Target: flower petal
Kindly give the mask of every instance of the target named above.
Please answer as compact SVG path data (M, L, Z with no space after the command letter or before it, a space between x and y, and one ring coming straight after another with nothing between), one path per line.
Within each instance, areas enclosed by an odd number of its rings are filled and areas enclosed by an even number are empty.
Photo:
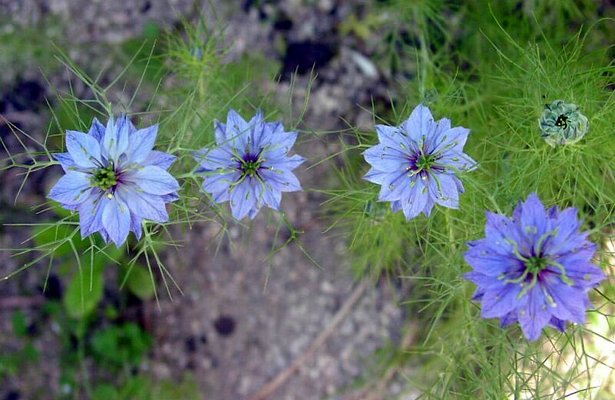
M260 170L259 173L264 180L274 188L280 191L285 192L301 191L302 189L300 183L295 175L290 171L282 169L275 169L273 170Z
M103 229L102 219L103 203L102 198L105 194L99 189L94 189L91 194L84 202L80 204L78 209L80 220L80 229L81 237L84 238Z
M52 155L60 164L66 174L68 172L70 168L75 166L75 163L73 159L70 154L71 153L66 152L68 153L56 153Z
M484 318L488 318L501 317L507 314L517 307L520 290L519 285L505 284L492 290L486 290L482 300L482 305L481 316Z
M256 205L256 198L252 186L248 180L246 180L234 187L235 188L231 191L230 198L230 204L233 217L239 220L243 219Z
M142 163L143 167L149 165L157 166L161 168L166 170L173 164L176 159L176 157L167 153L159 151L153 150L152 149Z
M103 147L102 152L107 158L118 162L120 155L124 153L128 147L130 134L136 130L132 123L126 115L122 115L116 120L110 118L107 124L104 137L103 138Z
M548 306L542 290L538 284L531 289L523 297L518 308L518 316L520 325L525 336L528 340L533 341L537 340L540 336L543 328L550 322L552 316L551 314L551 310Z
M103 226L110 239L119 247L126 241L130 229L131 219L130 212L126 204L117 196L110 199L103 196L102 199L103 203L102 220Z
M399 151L380 144L367 149L363 154L366 161L373 167L379 170L390 172L405 171L410 165L407 155Z
M131 213L139 217L157 222L165 222L169 219L164 202L160 196L147 193L141 191L136 188L132 188L128 185L123 185L115 193L127 206Z
M407 220L414 218L424 211L428 200L428 190L421 179L416 178L413 182L414 186L411 185L410 189L406 191L401 199L402 207L403 212Z
M403 123L402 127L410 139L417 143L423 143L423 138L429 137L432 133L436 126L434 119L429 108L420 103L412 112L408 120Z
M585 290L581 288L577 288L567 285L563 282L559 282L559 278L554 278L546 287L548 292L554 300L555 305L550 304L549 307L553 316L563 320L568 320L582 324L585 322L586 314L585 300L588 298L587 294Z
M277 159L270 159L266 157L264 163L263 161L262 167L267 168L281 169L285 169L291 171L295 169L302 164L305 160L304 158L298 155L294 155L290 157L284 157Z
M129 162L134 163L132 162L140 163L145 160L154 147L158 129L158 123L149 127L137 130L129 135L129 139L128 146L125 152L128 156Z
M66 136L66 147L76 165L83 168L94 168L98 165L100 165L101 155L101 149L99 144L94 137L81 132L68 130Z
M459 194L456 181L459 178L446 174L434 174L436 173L430 175L428 182L428 186L431 197L437 204L450 208L457 209L459 208Z
M100 143L101 143L104 137L105 131L105 126L99 122L97 118L93 118L93 122L88 134L93 137Z
M162 195L171 193L176 191L179 189L179 185L175 178L170 173L159 167L150 165L130 172L125 179L128 182L135 183L141 189L146 192L151 194Z
M226 138L229 142L233 143L233 147L237 149L241 152L245 151L247 147L248 138L250 133L250 127L246 121L234 110L231 109L227 115L226 132Z
M73 205L79 204L86 200L90 194L91 188L90 175L88 174L76 171L70 171L62 177L50 191L48 197L62 204Z

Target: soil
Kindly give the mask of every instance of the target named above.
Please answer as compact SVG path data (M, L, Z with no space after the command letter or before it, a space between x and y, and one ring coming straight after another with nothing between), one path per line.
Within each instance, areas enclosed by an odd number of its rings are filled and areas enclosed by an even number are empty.
M183 247L165 252L165 262L184 294L144 303L135 300L133 310L124 316L142 324L153 335L155 346L138 369L160 379L180 380L189 373L197 380L204 399L248 399L302 355L331 322L358 285L351 272L342 232L323 233L330 224L320 206L327 197L314 190L329 187L334 181L329 164L322 163L310 169L302 168L297 172L305 192L285 194L281 208L301 233L299 239L272 255L272 249L280 243L273 240L279 222L274 215L262 212L247 228L232 224L220 242L218 226L197 223L189 230L173 232ZM219 0L203 6L205 17L227 25L226 38L232 46L228 56L232 60L251 50L280 61L281 82L275 88L281 99L289 93L291 73L299 73L293 90L294 104L302 104L313 66L318 78L314 81L308 110L300 127L303 132L344 130L350 125L370 130L372 100L385 107L390 85L370 59L371 45L340 34L339 26L350 14L365 12L363 1L236 1L227 3ZM393 279L370 283L321 348L317 349L268 399L350 399L359 392L358 383L375 368L374 352L392 342L399 342L408 317L399 306L406 287ZM36 26L51 16L62 21L61 40L79 45L72 56L78 64L100 59L101 48L140 35L149 20L169 29L197 15L194 0L93 1L55 0L0 1L0 15L9 15L11 21L2 23L0 30ZM39 364L26 365L17 377L0 382L0 399L57 398L73 389L59 386L62 351L60 324L46 318L43 303L61 297L63 283L52 273L44 295L41 287L47 276L46 265L38 265L0 284L0 346L3 352L13 351L24 344L12 335L11 316L16 309L21 310L33 327L27 338L41 353ZM54 98L45 78L58 88L67 88L66 72L54 72L43 79L36 64L25 69L7 74L0 89L0 112L36 139L42 139L46 121L46 98ZM2 171L2 223L31 222L36 217L31 208L44 202L45 193L58 177L59 171L45 171L35 174L24 187L16 204L12 202L23 178L10 171ZM313 164L340 149L335 135L316 136L303 133L295 150ZM15 248L28 237L25 230L4 226L0 232L0 249ZM415 398L401 380L393 380L381 395L383 399L405 393L401 398ZM21 261L0 250L0 276L18 268ZM0 133L9 150L18 150L21 146L0 118ZM109 290L105 301L114 301L118 291ZM113 77L114 68L105 73ZM31 149L36 143L24 143Z

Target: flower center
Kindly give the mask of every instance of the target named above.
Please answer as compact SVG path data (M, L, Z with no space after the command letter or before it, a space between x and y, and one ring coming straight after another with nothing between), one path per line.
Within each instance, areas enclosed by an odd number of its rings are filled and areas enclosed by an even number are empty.
M535 257L531 257L525 262L525 266L527 270L530 274L536 275L537 274L543 270L548 266L548 259L538 256L533 256Z
M240 160L240 168L243 177L249 176L253 177L258 176L258 172L261 167L262 161L259 157L247 154L247 156Z
M568 126L568 118L566 115L562 114L560 115L559 115L555 123L555 126L559 127L563 127L565 130Z
M91 182L92 186L98 187L104 191L106 191L116 186L118 182L116 173L114 168L112 165L106 166L108 167L97 169L94 173Z
M434 155L429 155L421 154L418 158L416 162L416 167L419 171L422 170L430 170L433 165L435 164L437 157Z

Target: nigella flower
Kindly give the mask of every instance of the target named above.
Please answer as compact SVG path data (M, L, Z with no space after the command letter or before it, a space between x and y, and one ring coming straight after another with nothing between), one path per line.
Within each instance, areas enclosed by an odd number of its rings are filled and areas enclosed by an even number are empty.
M263 114L260 110L248 123L235 110L229 110L226 124L215 121L215 134L217 147L211 148L204 148L194 154L200 165L196 172L204 175L203 190L212 195L214 201L218 203L230 201L232 214L238 221L247 216L253 219L263 205L279 210L282 192L289 192L302 190L299 182L292 171L305 161L299 155L287 156L297 137L297 132L285 132L282 122L265 122Z
M588 232L581 232L576 208L568 208L561 211L555 206L546 211L537 194L531 194L525 202L521 202L516 206L511 219L503 215L488 212L484 238L469 243L469 249L465 254L465 259L474 269L464 276L478 286L473 299L482 301L482 318L500 318L503 327L518 321L526 338L536 340L545 326L550 325L564 332L566 321L584 324L586 309L591 306L587 293L606 277L601 269L591 262L597 246L587 240Z
M541 135L548 144L552 146L575 143L582 139L588 130L589 124L587 117L580 112L578 107L574 104L565 103L563 100L556 100L550 104L546 104L544 111L539 121L541 131Z
M106 242L113 241L118 248L124 243L131 230L139 240L142 233L141 223L143 219L164 223L169 218L164 204L177 199L178 182L166 171L175 160L174 156L153 149L158 129L157 125L137 130L126 116L120 116L117 120L110 118L106 127L95 119L88 134L69 130L66 135L66 147L68 152L54 155L66 173L51 190L48 197L62 204L65 209L79 211L81 236L85 237L99 231Z
M435 203L450 208L458 208L460 194L465 190L457 174L474 168L477 163L462 151L470 130L462 127L451 127L451 120L444 118L436 122L428 108L420 103L412 112L408 120L398 127L375 125L380 143L363 152L365 159L372 167L364 177L368 181L382 185L379 197L379 201L390 201L393 212L402 210L407 220L414 218L422 212L429 215Z

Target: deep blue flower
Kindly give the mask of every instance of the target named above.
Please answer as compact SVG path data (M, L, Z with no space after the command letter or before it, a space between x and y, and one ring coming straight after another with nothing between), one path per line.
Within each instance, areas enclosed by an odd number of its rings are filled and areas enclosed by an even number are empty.
M451 120L444 118L435 122L429 109L420 103L413 111L408 120L398 127L375 125L380 143L363 152L365 159L372 167L364 177L368 181L382 185L379 197L379 201L390 201L393 212L402 210L408 221L423 212L428 216L435 203L450 208L459 208L459 193L465 191L457 173L473 169L476 163L466 154L462 152L470 130L462 127L451 127Z
M518 322L529 341L538 339L543 328L549 324L563 332L567 321L584 324L586 309L591 306L588 297L588 291L598 285L605 277L601 269L591 262L597 246L587 240L588 232L581 232L576 208L568 208L561 211L555 206L546 211L537 194L531 194L525 202L521 202L516 206L511 219L503 215L488 212L484 238L469 243L469 249L465 254L465 259L474 269L464 276L478 286L473 299L482 301L482 318L500 318L503 327Z
M292 171L305 161L299 155L287 156L297 137L297 132L285 132L281 122L265 122L263 114L260 110L248 123L235 110L229 110L226 124L215 121L216 148L203 148L194 154L200 165L196 172L204 175L203 190L212 195L214 201L218 203L230 201L232 214L238 221L247 216L253 219L263 205L279 210L282 192L289 192L302 190L299 182Z
M165 203L177 200L178 181L166 171L175 160L174 156L153 149L158 129L157 125L137 130L126 116L120 116L117 120L110 118L106 127L95 119L88 134L76 131L67 131L66 138L67 153L54 154L66 173L51 190L48 197L62 204L64 208L79 212L81 237L85 237L99 231L106 242L113 241L118 248L124 243L131 230L139 240L142 233L141 221L145 219L164 223L168 218Z

